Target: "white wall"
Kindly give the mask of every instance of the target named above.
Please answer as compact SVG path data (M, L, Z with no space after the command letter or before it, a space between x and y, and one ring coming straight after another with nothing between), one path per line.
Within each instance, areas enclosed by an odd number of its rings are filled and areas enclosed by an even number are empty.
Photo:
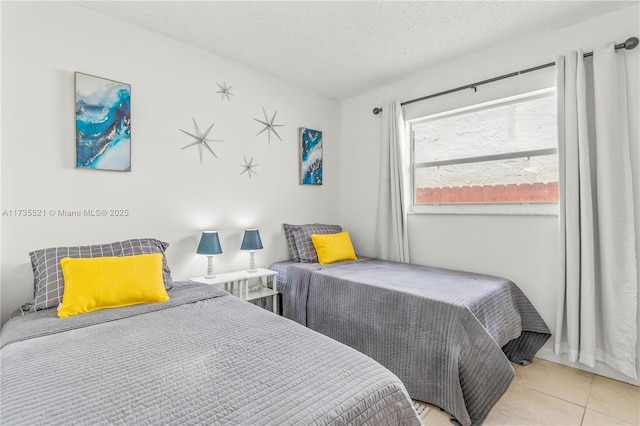
M218 272L246 268L249 254L239 251L243 228L259 227L265 249L256 253L256 264L265 267L288 256L280 223L338 222L337 198L340 170L338 166L339 106L337 102L183 44L65 2L1 2L2 67L1 166L1 209L129 209L129 217L2 217L1 249L2 253L1 311L3 323L11 312L32 297L33 281L28 252L44 247L101 243L139 237L154 237L171 243L167 255L175 280L204 275L207 258L195 254L201 230L216 229L220 232L224 253L213 258ZM74 70L132 84L132 171L127 173L74 169ZM298 127L308 127L324 131L324 185L319 187L298 185ZM213 144L218 160L206 152L200 165L196 148L181 150L191 140L178 129L193 131L192 116L203 130L215 121L210 137L225 141ZM269 147L265 133L255 136L263 127L252 118L263 118L262 105L270 116L277 110L276 124L283 141L273 138ZM255 158L257 176L240 175L244 155ZM232 102L222 101L217 84L226 81L232 88Z
M393 99L404 101L553 61L556 55L581 48L586 52L612 41L620 42L640 33L640 7L632 6L597 19L550 33L534 34L430 68L413 77L342 102L341 115L341 162L340 223L354 235L358 252L368 256L375 253L374 238L376 215L380 134L383 118L372 114L372 107L385 107ZM552 216L414 214L409 217L409 226L411 261L415 263L487 273L506 277L517 283L530 298L553 331L555 322L556 293L559 286L558 217ZM551 68L480 87L477 93L467 90L405 107L405 117L409 119L519 93L555 86L555 68ZM637 138L640 48L627 53L631 105L636 144L632 147L636 188L640 188ZM549 342L538 355L559 362L567 362L553 354ZM624 379L605 368L599 366L596 372ZM640 211L636 196L636 213Z

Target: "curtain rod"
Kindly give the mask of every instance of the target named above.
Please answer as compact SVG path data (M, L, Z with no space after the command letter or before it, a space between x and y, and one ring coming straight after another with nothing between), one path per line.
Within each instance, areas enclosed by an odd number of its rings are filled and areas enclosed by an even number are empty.
M477 93L477 87L481 85L491 83L500 80L521 75L530 72L550 67L555 65L555 61L544 64L492 78L477 82L455 88L418 98L407 101L401 103L402 106L440 96L467 89L472 89ZM629 38L623 43L615 45L616 50L623 48L627 50L631 50L638 46L639 42L638 36ZM372 110L373 114L377 115L382 112L382 108L377 107ZM584 54L585 58L593 56L593 52L588 52Z

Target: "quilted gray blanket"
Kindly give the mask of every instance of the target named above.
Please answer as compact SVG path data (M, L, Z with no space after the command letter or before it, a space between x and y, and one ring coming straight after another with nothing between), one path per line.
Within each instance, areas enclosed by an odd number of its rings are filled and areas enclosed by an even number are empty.
M282 293L283 315L352 347L376 360L396 374L404 383L412 398L434 404L449 412L462 425L481 424L512 381L515 373L509 361L527 364L550 336L549 329L529 300L515 284L503 278L372 259L326 265L279 262L270 267L279 272L279 289Z
M169 302L105 310L63 319L55 318L55 308L12 318L2 329L0 400L0 424L5 425L45 424L138 425L142 424L275 425L361 425L366 424L421 425L405 388L398 378L373 360L338 342L204 284L174 283Z

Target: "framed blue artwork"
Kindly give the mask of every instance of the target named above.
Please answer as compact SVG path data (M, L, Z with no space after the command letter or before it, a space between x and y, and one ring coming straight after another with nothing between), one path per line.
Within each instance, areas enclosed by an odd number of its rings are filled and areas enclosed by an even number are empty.
M315 130L307 128L299 128L300 150L301 155L300 162L300 183L304 185L322 185L323 177L323 140L322 131Z
M131 171L131 85L87 74L75 72L76 143L76 167L100 170Z

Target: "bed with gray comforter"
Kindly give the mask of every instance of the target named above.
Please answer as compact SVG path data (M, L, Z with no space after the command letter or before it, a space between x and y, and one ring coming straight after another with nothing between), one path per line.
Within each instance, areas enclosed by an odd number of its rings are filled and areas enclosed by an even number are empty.
M396 374L404 383L412 398L436 405L447 411L463 426L481 424L512 381L515 374L509 360L526 365L551 335L548 327L523 292L511 281L497 277L373 259L361 259L321 266L317 263L278 262L270 267L279 272L279 289L282 293L282 307L284 316L352 347L376 360Z
M375 361L340 343L205 284L174 283L169 302L108 309L61 319L50 309L11 318L2 329L0 408L0 424L5 425L50 424L117 424L300 425L416 425L421 424L405 388L398 378Z

